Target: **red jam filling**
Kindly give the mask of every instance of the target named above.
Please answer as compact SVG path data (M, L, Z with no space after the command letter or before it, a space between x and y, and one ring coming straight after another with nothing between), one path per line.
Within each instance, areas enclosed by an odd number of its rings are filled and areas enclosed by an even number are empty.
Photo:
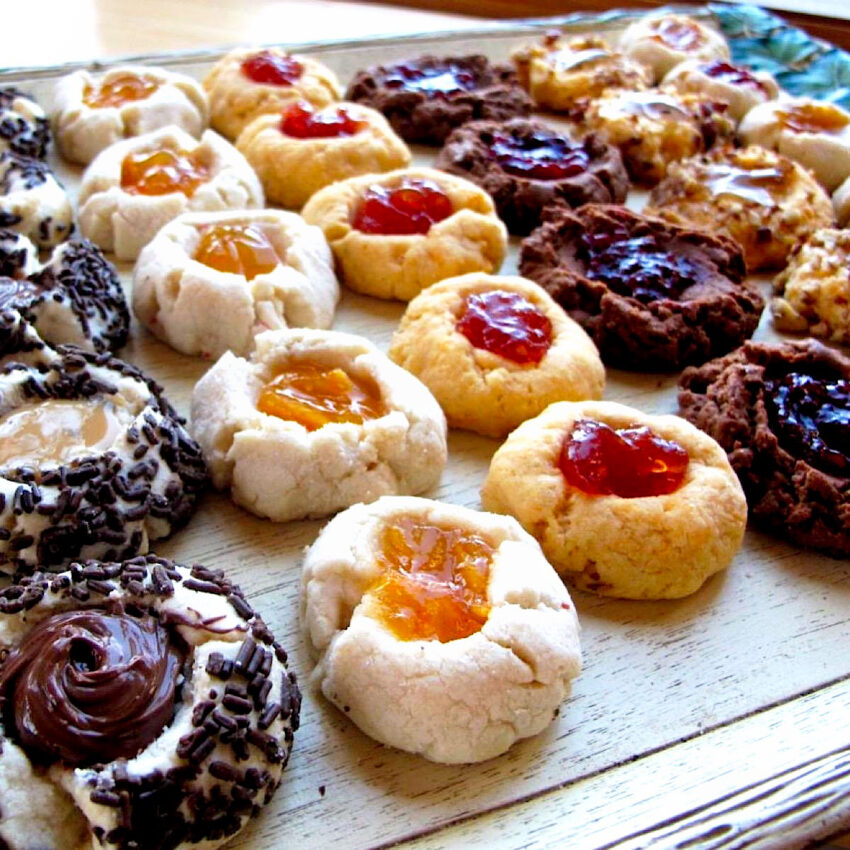
M444 98L451 95L476 89L478 82L474 73L451 62L443 63L430 67L423 67L414 61L400 64L385 69L383 73L383 84L389 88L421 92L430 98Z
M565 437L559 459L559 467L568 484L590 495L614 495L626 498L657 496L675 492L683 482L689 462L687 451L678 443L660 438L647 427L634 427L616 430L601 422L585 419L576 422L571 433Z
M496 290L487 292L471 294L465 300L463 312L455 325L456 329L466 337L473 346L503 357L521 365L536 364L542 360L551 345L552 330L550 320L528 300L517 293Z
M355 135L366 126L367 122L354 118L346 107L338 106L330 111L326 110L316 113L312 106L304 101L297 101L283 110L280 128L283 133L289 136L302 139L325 138L335 138Z
M455 211L449 198L435 181L405 178L395 187L386 187L376 184L371 186L364 192L362 200L353 218L353 227L362 232L390 235L426 234L432 225L450 216Z
M121 106L126 103L146 99L159 88L159 82L150 78L130 73L122 73L97 87L85 86L83 94L83 100L86 105L92 108L100 108Z
M529 179L546 180L555 180L564 179L578 175L586 171L589 165L589 158L582 145L571 142L568 138L552 133L536 132L520 138L514 135L496 134L490 145L490 154L502 169L508 173Z
M652 24L653 33L652 38L677 51L690 51L696 49L702 41L702 35L699 27L692 22L671 17L662 17Z
M458 528L446 527L404 517L384 527L380 539L377 560L385 572L369 590L369 601L376 616L400 640L435 640L446 642L464 638L479 631L487 620L490 608L487 592L490 564L494 548L483 536Z
M271 271L279 265L280 258L269 240L260 228L247 224L220 224L205 228L202 234L193 258L197 261L216 270L243 276L248 280Z
M180 191L188 197L192 196L198 187L209 179L210 175L208 167L202 163L196 153L179 150L162 149L154 151L132 153L123 158L121 170L121 187L127 193L156 196Z
M241 64L241 70L243 74L255 83L280 86L292 86L301 76L303 72L303 64L289 56L283 56L267 51L262 51L245 59Z
M734 66L722 60L714 60L700 66L700 70L709 77L721 80L733 85L746 86L757 89L767 94L767 90L764 84L750 72L746 69Z

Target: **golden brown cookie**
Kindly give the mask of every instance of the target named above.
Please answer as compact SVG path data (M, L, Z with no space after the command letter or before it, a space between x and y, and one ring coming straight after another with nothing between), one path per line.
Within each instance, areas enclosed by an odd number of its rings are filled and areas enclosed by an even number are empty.
M318 190L334 182L358 175L385 172L410 165L411 154L404 142L397 136L381 113L364 105L352 103L336 103L315 111L307 101L293 101L279 113L271 113L260 116L247 125L236 141L236 146L243 154L259 176L269 202L290 208L300 208Z
M500 266L506 250L507 230L495 213L492 199L484 191L467 180L429 168L409 168L378 175L367 175L338 182L317 192L304 207L302 214L306 221L322 229L335 255L341 280L356 291L382 298L409 300L427 286L445 278L474 271L495 272Z
M278 113L285 104L302 98L320 109L340 98L340 88L335 74L327 67L316 61L300 55L291 55L280 48L239 47L231 51L216 63L202 82L209 96L211 126L227 138L235 140L248 123L264 113Z
M749 272L783 266L796 243L818 228L829 227L834 220L831 199L810 173L786 157L756 146L742 149L722 148L671 166L666 179L653 190L645 212L661 216L680 223L686 222L730 236L743 246Z
M550 406L539 416L522 424L494 455L481 495L484 510L511 514L539 541L547 557L561 575L579 588L610 596L639 599L678 598L695 592L711 575L729 566L741 543L747 520L747 505L739 483L722 448L711 438L677 416L652 416L614 402L562 402Z
M601 398L605 376L599 354L588 336L541 288L524 278L473 273L445 280L426 288L409 305L392 340L389 357L419 378L435 395L452 427L465 428L494 438L503 436L554 401Z

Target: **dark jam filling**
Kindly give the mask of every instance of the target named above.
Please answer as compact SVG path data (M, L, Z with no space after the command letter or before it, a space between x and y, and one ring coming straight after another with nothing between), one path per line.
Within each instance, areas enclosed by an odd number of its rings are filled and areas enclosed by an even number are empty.
M617 227L608 232L584 232L581 236L582 250L579 255L586 263L586 277L605 283L612 292L628 297L632 297L644 303L665 299L678 300L684 291L694 283L697 270L690 260L662 246L654 234L630 237L626 229Z
M383 74L383 84L388 88L421 92L430 98L445 98L450 95L475 89L479 85L475 73L450 62L442 63L432 67L424 67L414 62L399 64L386 69Z
M372 185L365 191L360 205L353 218L352 226L362 232L389 235L427 234L433 224L450 216L454 211L450 199L436 183L426 179L404 178L399 185L392 187Z
M782 377L765 381L765 400L770 426L782 446L792 455L803 459L813 467L829 474L845 477L850 476L850 381L841 379L830 381L799 373L790 373Z
M303 72L303 64L288 56L281 56L268 51L262 51L245 59L241 64L242 73L254 82L260 84L284 86L291 86L300 78Z
M766 88L762 82L746 69L734 66L722 60L714 60L701 66L701 71L711 78L722 80L733 85L749 86L767 94Z
M491 156L505 172L528 179L547 180L558 180L576 176L586 171L590 162L589 157L582 146L573 142L567 138L559 135L536 131L532 134L522 138L512 135L496 134L490 146Z

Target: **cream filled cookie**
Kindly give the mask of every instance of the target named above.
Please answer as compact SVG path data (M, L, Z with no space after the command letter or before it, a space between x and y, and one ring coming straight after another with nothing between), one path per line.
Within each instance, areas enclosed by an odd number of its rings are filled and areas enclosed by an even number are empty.
M578 324L568 317L542 288L523 278L475 273L445 280L430 286L410 302L393 337L389 357L422 380L441 404L450 426L469 429L488 436L501 437L555 401L601 398L606 376L596 348Z
M10 231L0 230L0 309L7 311L13 310L34 327L40 337L50 345L73 344L88 350L101 351L120 348L126 343L129 329L129 315L122 285L114 268L103 256L100 250L88 240L76 239L57 246L48 262L43 265L38 262L35 246L25 237ZM12 351L0 336L0 355Z
M620 47L624 53L648 68L655 82L659 81L674 67L687 60L728 60L730 56L729 48L723 36L716 30L689 16L672 13L644 16L626 29L620 39Z
M264 198L259 180L241 154L215 132L205 130L199 142L180 128L170 127L114 144L99 154L84 173L79 194L79 216L81 232L105 250L114 252L119 259L133 260L161 227L183 212L263 207Z
M562 576L580 588L608 596L641 599L679 598L695 592L711 575L728 567L740 546L746 525L747 507L744 494L722 448L714 440L676 416L652 416L614 402L560 402L520 426L494 455L481 494L483 508L512 515L539 541L547 557Z
M833 191L850 176L850 114L835 104L803 97L797 98L784 97L755 107L741 121L738 132L744 144L761 146L778 152L808 168L829 192Z
M247 125L236 141L236 145L259 176L268 201L290 208L301 208L315 192L334 182L359 175L386 172L410 165L411 154L404 142L397 136L381 113L361 104L337 102L316 111L308 102L296 100L285 106L281 113L263 114Z
M843 344L850 344L850 230L822 229L811 234L806 241L799 244L790 259L788 266L774 280L775 296L771 303L774 323L781 331L804 332Z
M303 218L322 229L334 253L342 281L355 291L382 298L410 299L427 286L444 278L475 271L498 272L506 250L508 231L496 215L492 199L484 191L467 180L429 168L410 168L379 175L368 175L339 182L317 192L302 210Z
M244 356L253 348L253 339L259 332L291 326L330 327L339 294L331 253L320 229L308 225L297 214L268 209L264 210L183 214L163 227L141 253L135 267L133 279L133 310L141 322L153 333L183 354L217 357L229 350Z
M294 675L286 668L286 654L241 592L220 572L150 556L118 562L85 561L58 575L38 573L0 590L0 744L0 788L3 798L0 839L11 850L45 847L81 850L94 845L115 850L139 848L214 849L238 832L276 793L299 723L300 695Z
M50 137L50 133L47 116L42 108L27 95L13 88L1 88L0 93L0 152L8 150L20 156L30 157L43 160L46 156Z
M341 93L338 81L333 71L317 61L298 55L291 55L277 47L260 48L240 47L231 51L216 63L204 79L203 85L209 96L211 126L227 138L235 141L246 126L259 116L268 113L278 114L285 105L297 100L305 100L317 108L322 108L340 99Z
M538 734L551 723L581 667L577 617L569 595L534 540L511 519L423 499L387 496L370 505L356 505L333 519L306 553L302 574L302 622L311 649L318 659L312 678L327 697L367 734L381 742L445 763L477 762L500 755L519 739Z
M607 91L618 90L639 91L647 88L650 82L650 74L641 64L616 51L601 37L588 35L564 39L559 34L545 35L541 43L523 46L511 54L520 80L538 106L559 111L568 111L585 103L588 98L598 97Z
M701 92L713 99L728 103L728 114L739 123L746 113L758 105L777 98L780 89L773 76L765 71L751 71L747 68L730 64L726 59L705 60L691 59L675 66L663 79L663 85L684 92Z
M757 146L738 149L727 147L671 165L666 179L653 189L644 212L664 217L680 224L690 224L729 236L742 246L749 272L783 267L796 243L818 228L829 227L833 221L833 209L828 195L809 172L788 158Z
M28 327L13 310L0 313L0 339L19 343L13 357L6 357L0 379L0 572L19 573L64 565L77 558L121 559L147 551L149 541L165 537L187 522L208 480L200 449L184 429L181 420L156 385L135 368L107 354L93 354L68 345L55 353L26 331Z
M216 488L229 488L234 502L258 515L279 521L327 515L358 502L368 502L386 494L423 492L437 483L447 459L445 418L435 399L420 381L396 365L364 338L332 331L284 330L259 334L250 361L227 352L197 383L192 397L192 431L202 448Z
M73 214L70 201L65 191L45 162L34 158L19 155L11 151L5 151L0 156L0 227L11 228L29 237L41 247L50 247L69 237L74 229Z
M75 163L87 164L106 147L125 138L139 136L170 125L178 126L197 139L208 124L208 112L206 94L200 84L189 76L153 66L121 65L95 76L86 69L73 72L59 80L55 88L52 121L59 151L65 159Z

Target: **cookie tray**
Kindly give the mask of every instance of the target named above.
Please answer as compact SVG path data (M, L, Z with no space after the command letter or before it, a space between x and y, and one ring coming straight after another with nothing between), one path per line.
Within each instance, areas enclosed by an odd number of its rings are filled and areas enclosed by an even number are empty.
M379 745L367 737L309 687L311 664L298 632L299 559L323 522L271 523L236 508L225 495L210 493L187 528L157 547L158 554L225 570L238 582L288 650L305 692L302 720L291 762L275 800L228 848L249 850L282 846L372 848L398 843L417 848L463 847L669 848L797 847L850 829L850 577L846 563L800 550L750 529L732 567L689 598L673 602L627 602L574 593L581 622L585 668L553 726L499 758L473 766L443 766ZM426 52L482 52L498 60L546 23L493 24L480 30L298 47L333 67L343 82L365 65ZM121 355L159 380L180 412L187 415L192 387L210 364L176 354L134 323L130 343ZM450 463L433 498L478 508L480 486L498 442L455 430L449 434ZM609 370L605 396L656 414L676 411L676 375L645 375ZM385 350L405 306L344 292L334 327L365 335ZM54 81L68 68L0 73L0 82L28 90L49 109ZM201 76L220 53L146 57L142 60ZM617 34L631 16L571 16L570 29ZM61 180L74 193L81 172L53 160ZM755 338L774 337L767 313ZM502 271L516 271L517 239ZM414 160L429 164L435 152L420 148ZM131 267L119 267L129 287ZM629 202L639 208L644 199L636 194Z

